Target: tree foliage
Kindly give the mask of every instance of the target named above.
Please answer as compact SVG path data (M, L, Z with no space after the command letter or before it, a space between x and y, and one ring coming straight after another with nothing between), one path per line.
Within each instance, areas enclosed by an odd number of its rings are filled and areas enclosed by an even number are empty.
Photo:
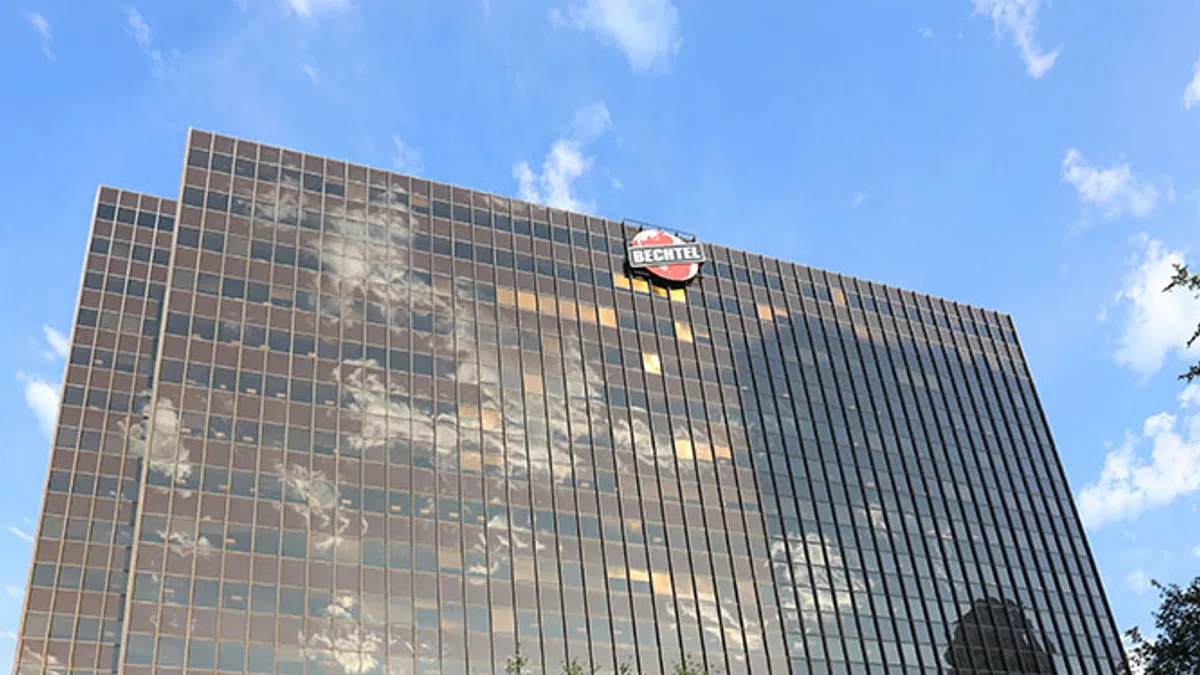
M1185 292L1191 292L1195 297L1200 298L1200 274L1191 273L1186 265L1176 264L1174 274L1164 292L1170 292L1178 290ZM1187 371L1179 375L1180 379L1190 382L1200 377L1200 362L1191 365ZM1200 325L1198 325L1186 343L1189 349L1200 340Z
M1153 641L1146 640L1136 627L1127 633L1127 639L1134 645L1129 655L1131 665L1144 675L1194 675L1200 672L1200 577L1196 577L1187 589L1172 584L1164 586L1156 582L1152 582L1162 599L1161 607L1153 614L1159 637Z

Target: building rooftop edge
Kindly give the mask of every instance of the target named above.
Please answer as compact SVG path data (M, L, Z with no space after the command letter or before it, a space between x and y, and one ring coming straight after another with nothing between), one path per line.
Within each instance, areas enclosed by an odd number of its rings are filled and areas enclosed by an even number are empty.
M214 131L189 125L187 135L189 140L194 133L202 133L234 140L269 146L280 150L355 165L367 169L439 184L449 188L506 200L517 203L529 204L566 214L599 219L612 223L623 224L626 219L615 220L605 216L561 209L513 197L437 180L427 177L395 171L345 159L316 154L297 149ZM935 298L961 306L986 312L1007 320L1011 328L1017 329L1011 313L924 292L889 283L871 280L786 259L724 245L709 241L705 243L731 252L806 268L811 270L877 285L928 298Z

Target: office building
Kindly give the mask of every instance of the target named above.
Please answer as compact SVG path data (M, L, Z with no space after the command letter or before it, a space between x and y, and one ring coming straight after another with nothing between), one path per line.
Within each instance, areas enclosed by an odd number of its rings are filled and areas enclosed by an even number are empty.
M518 646L539 672L554 673L568 658L609 671L623 662L639 673L665 673L687 655L727 674L1112 674L1123 660L1120 642L1011 319L1003 314L710 244L661 228L590 217L195 130L189 135L178 202L104 188L98 195L17 655L18 673L497 674Z

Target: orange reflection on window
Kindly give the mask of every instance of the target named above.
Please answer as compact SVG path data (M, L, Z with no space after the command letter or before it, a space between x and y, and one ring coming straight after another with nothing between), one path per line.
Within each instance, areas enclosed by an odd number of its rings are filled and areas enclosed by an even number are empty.
M692 343L694 339L690 325L683 322L676 321L674 324L677 340Z
M524 387L525 391L535 394L543 394L543 380L540 373L535 374L531 373L524 374Z
M496 290L497 304L511 307L516 305L516 295L514 289L503 287L498 287Z
M672 580L668 572L661 571L655 571L652 576L653 580L653 593L663 595L671 595L673 591L673 587Z
M579 317L581 321L593 324L597 322L596 307L589 304L580 303L578 306Z
M478 473L482 471L482 465L483 463L481 454L477 452L469 452L465 451L460 454L459 460L462 471L470 471Z

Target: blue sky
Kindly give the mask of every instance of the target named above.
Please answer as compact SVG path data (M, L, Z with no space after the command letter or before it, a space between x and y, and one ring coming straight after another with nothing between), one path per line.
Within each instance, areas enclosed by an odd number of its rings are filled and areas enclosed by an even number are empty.
M62 372L62 336L69 331L95 186L102 183L169 196L177 194L186 128L193 126L619 218L630 217L696 232L704 239L1013 313L1121 628L1147 623L1155 599L1146 579L1187 581L1200 570L1200 387L1185 390L1173 377L1200 349L1184 352L1181 342L1200 318L1200 303L1159 293L1174 261L1200 258L1200 5L1190 2L989 0L792 2L698 3L681 0L359 0L13 0L0 11L0 88L9 102L0 114L0 295L10 303L0 336L0 426L5 432L0 507L0 669L10 656L47 460L46 410L52 411Z

